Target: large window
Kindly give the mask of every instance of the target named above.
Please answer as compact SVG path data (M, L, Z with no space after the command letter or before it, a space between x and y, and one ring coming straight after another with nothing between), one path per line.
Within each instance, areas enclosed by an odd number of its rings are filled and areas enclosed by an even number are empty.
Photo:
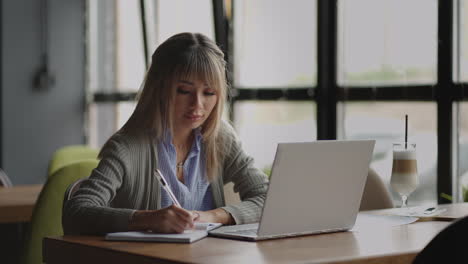
M266 171L271 167L276 149L276 144L280 142L303 141L311 141L316 139L316 118L315 103L309 98L305 97L298 101L287 101L287 92L296 89L312 89L316 84L316 52L317 48L316 39L317 32L316 25L316 2L308 0L296 0L292 1L272 0L251 1L245 0L235 0L234 4L233 39L234 86L241 94L247 101L234 97L234 124L242 140L246 152L253 156L257 166ZM262 94L278 96L279 100L272 98L262 98Z
M338 120L338 128L342 127L339 136L346 139L377 139L373 160L371 165L382 178L395 197L395 201L399 201L399 197L389 186L392 162L392 143L404 141L404 115L409 114L410 140L417 143L418 159L418 166L420 177L420 185L409 199L409 204L433 203L437 201L436 189L437 175L437 108L435 103L408 102L403 93L400 103L389 102L390 97L379 98L379 102L373 101L373 95L385 89L390 95L394 87L409 90L415 85L428 84L436 84L437 78L437 1L417 0L412 1L396 0L383 0L379 1L367 0L339 0L338 5L338 55L337 74L338 84L345 94L371 87L372 92L356 101L350 101L345 95L341 100L339 112L343 118ZM413 19L417 12L419 19ZM426 89L430 91L432 89L429 85Z
M409 115L410 140L417 143L420 186L409 198L409 204L445 202L450 200L457 201L463 198L463 186L468 187L468 150L464 150L468 140L467 98L468 66L468 0L294 0L290 1L276 0L198 0L147 0L141 1L106 0L102 1L88 1L88 88L90 95L89 140L98 147L128 119L135 106L134 96L140 87L150 55L159 44L173 34L184 31L201 32L216 40L227 53L232 92L229 101L229 118L239 134L245 149L254 159L257 166L266 171L270 169L277 142L308 141L327 139L377 139L371 167L375 169L385 183L389 183L391 168L391 143L403 139L405 114Z

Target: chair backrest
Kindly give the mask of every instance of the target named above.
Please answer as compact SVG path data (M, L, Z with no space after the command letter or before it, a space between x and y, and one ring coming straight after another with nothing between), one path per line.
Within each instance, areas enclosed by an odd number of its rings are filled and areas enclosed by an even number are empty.
M12 187L12 183L11 181L4 170L0 168L0 187Z
M362 198L360 207L360 211L369 210L375 210L380 209L393 208L394 206L391 194L386 187L384 183L377 173L370 167L369 172L364 189L363 197Z
M51 176L47 180L39 196L34 208L29 232L26 241L25 254L23 254L23 263L28 264L42 263L42 241L45 236L54 236L63 235L63 231L61 219L62 217L62 208L65 191L70 185L78 180L89 176L94 168L98 166L98 160L92 159L81 161L65 166L57 171Z
M85 160L90 159L97 159L99 151L98 150L86 145L70 145L61 148L55 151L50 160L48 168L48 175L49 177L55 173L56 171L64 166L68 165L77 161Z
M468 215L452 223L441 231L427 244L423 250L419 252L412 264L453 263L468 263L468 257L466 253L466 244L461 241L466 241L466 235L468 232Z

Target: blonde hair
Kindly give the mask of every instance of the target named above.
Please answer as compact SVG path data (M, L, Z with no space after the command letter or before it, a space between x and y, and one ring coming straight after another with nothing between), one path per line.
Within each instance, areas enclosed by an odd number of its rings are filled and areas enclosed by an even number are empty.
M220 125L226 99L228 86L226 79L226 64L223 53L214 42L204 35L197 33L180 33L169 38L158 47L152 56L152 62L144 80L142 88L137 96L138 102L133 114L119 131L130 133L148 132L160 142L163 138L164 132L169 131L173 134L172 116L175 96L175 82L185 78L189 79L196 78L203 80L216 92L218 99L210 115L203 124L201 130L204 145L207 176L210 181L215 179L220 160L223 155L222 144L218 144Z

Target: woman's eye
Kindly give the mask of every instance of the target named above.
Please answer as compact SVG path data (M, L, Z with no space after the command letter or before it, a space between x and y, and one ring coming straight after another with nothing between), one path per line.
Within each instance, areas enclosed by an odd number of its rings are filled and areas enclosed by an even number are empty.
M216 95L215 91L209 90L208 90L204 92L205 95L210 96Z
M183 88L178 88L177 91L177 93L182 94L188 94L191 93L187 90L181 89Z

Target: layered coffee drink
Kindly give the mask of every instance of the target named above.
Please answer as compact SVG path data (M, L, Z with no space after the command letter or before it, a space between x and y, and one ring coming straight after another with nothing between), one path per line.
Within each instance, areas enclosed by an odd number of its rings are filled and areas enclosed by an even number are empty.
M393 162L391 180L391 186L393 190L399 193L402 197L403 202L403 206L405 206L407 197L416 189L419 183L417 168L416 145L407 143L405 148L404 142L400 144L394 144L393 155Z

